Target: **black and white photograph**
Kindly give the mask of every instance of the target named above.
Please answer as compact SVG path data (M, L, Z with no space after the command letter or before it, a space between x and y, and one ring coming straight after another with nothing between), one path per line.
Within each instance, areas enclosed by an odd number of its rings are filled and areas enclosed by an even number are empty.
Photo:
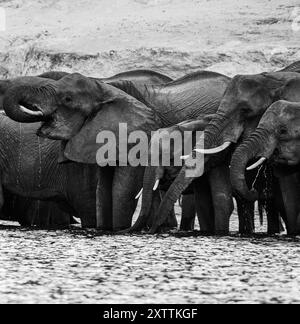
M97 319L135 322L139 320L200 320L202 306L209 304L300 304L300 0L0 0L0 304L98 304Z

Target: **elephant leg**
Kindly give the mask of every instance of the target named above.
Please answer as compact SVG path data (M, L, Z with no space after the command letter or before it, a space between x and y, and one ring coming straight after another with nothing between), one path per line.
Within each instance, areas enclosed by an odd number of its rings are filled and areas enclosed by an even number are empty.
M280 227L280 216L279 211L276 205L277 205L275 199L273 198L266 200L266 205L267 223L268 221L267 228L267 232L270 236L271 235L277 234L281 232Z
M35 221L37 217L38 210L37 209L37 201L32 200L28 198L25 198L17 196L13 198L14 200L14 206L11 210L14 215L17 215L19 224L23 227L29 227L33 226Z
M163 197L166 193L158 190L154 192L153 192L151 208L151 210L149 218L147 219L147 223L146 227L149 229L151 228L153 224L156 217L156 213L162 201ZM168 218L165 223L161 226L164 230L173 229L178 227L177 218L176 220L175 210L173 209L170 213L169 217Z
M195 195L183 195L182 198L182 216L181 221L180 230L185 231L187 231L194 230L195 222L196 211L195 202Z
M114 169L110 167L106 167L102 168L98 168L97 173L98 181L96 193L96 226L99 230L110 231L113 229L113 212L112 214L113 209L112 188L113 179L114 175ZM83 222L82 226L86 228L87 227L95 227L90 224L84 224Z
M215 220L213 204L212 197L210 189L210 185L207 176L203 176L203 177L196 179L193 184L194 190L194 194L195 208L198 218L200 227L200 231L205 234L212 235L214 234L215 224Z
M151 207L150 211L149 216L147 219L146 228L149 229L151 228L154 222L156 216L156 212L158 209L162 200L161 196L159 191L158 190L154 192L153 193L152 198Z
M175 210L175 206L170 212L169 216L166 222L162 226L163 228L168 229L173 229L178 227L178 223L176 217ZM160 202L162 201L164 196L166 193L162 191L159 191L160 198L161 196ZM158 208L154 210L157 211L158 209ZM158 206L159 208L159 205Z
M239 220L239 232L240 234L249 235L253 234L255 230L254 225L254 223L255 203L253 202L246 201L245 199L238 197L236 197L237 207L238 216Z
M288 176L283 176L279 178L280 187L282 195L284 207L285 207L286 221L286 226L288 235L295 235L300 233L300 228L297 228L298 224L299 208L300 190L297 175L293 174Z
M170 213L169 217L166 224L167 227L173 229L178 228L178 222L176 216L175 209L174 207Z
M4 194L2 184L0 181L0 219L6 219L6 217L5 213L3 209L5 200L4 199Z
M38 213L35 220L34 225L39 224L40 227L45 228L58 228L60 229L65 228L69 228L70 225L72 220L72 214L68 214L70 213L64 211L57 202L51 201L36 201L36 204L38 209Z
M231 186L230 177L229 167L226 165L212 169L209 173L209 179L214 209L215 219L215 233L218 235L229 235L229 223L230 217L234 209L232 194L232 190Z
M113 230L116 231L124 230L130 228L132 223L132 219L137 205L137 201L135 198L139 192L143 185L144 167L132 167L129 166L125 167L116 167L113 180L112 192L113 202Z
M4 205L4 195L2 183L2 179L0 182L0 211L1 211Z

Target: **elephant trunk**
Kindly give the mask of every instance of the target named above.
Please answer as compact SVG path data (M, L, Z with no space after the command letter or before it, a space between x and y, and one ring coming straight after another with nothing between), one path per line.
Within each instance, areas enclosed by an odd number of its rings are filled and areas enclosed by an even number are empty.
M223 115L219 113L213 119L206 128L204 134L204 148L207 149L213 148L219 145L220 144L218 141L220 137L220 135L224 129L227 123L226 121L226 117Z
M3 102L3 108L8 117L16 121L23 123L31 123L41 121L44 119L44 115L42 111L38 110L36 106L28 104L30 103L31 99L26 86L17 86L9 89L5 95Z
M240 145L233 155L231 162L231 166L230 173L233 190L236 193L249 201L254 201L258 199L258 193L253 189L249 189L246 180L245 171L246 173L246 168L250 160L260 157L261 152L264 152L265 143L265 139L269 136L265 130L261 129L257 129L253 135L247 140L242 144Z
M134 225L131 227L130 232L135 232L140 231L146 226L148 218L150 215L153 197L153 189L155 185L156 179L156 167L148 167L145 171L143 183L143 188L142 205L140 213L138 218Z
M52 113L55 106L56 96L56 81L38 77L23 77L12 81L5 94L3 101L3 107L7 115L14 120L19 122L28 123L42 121L46 120L51 113Z
M176 202L180 197L182 193L187 189L194 179L195 178L186 178L186 170L184 166L175 180L170 187L168 191L164 197L159 209L156 215L156 218L150 231L151 235L152 234L156 233L159 229L166 221Z

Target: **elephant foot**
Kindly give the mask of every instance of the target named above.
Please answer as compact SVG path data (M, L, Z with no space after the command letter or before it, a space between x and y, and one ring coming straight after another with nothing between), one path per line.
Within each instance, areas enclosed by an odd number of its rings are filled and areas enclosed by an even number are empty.
M81 221L81 228L84 230L96 229L97 225L96 227L96 222L94 221L91 222Z
M287 236L292 238L296 237L300 235L300 232L298 231L287 231Z
M205 231L201 230L200 233L201 236L209 236L207 237L211 236L214 236L215 235L214 231Z
M178 232L178 227L176 226L177 227L172 226L174 227L164 226L162 227L161 228L161 232L166 233L173 233Z
M230 233L229 230L216 230L215 232L215 236L221 236L219 237L229 236Z

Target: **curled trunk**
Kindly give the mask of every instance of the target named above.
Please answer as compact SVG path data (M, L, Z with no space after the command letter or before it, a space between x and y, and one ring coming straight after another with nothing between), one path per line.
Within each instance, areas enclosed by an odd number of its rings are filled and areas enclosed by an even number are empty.
M28 107L31 100L31 95L29 94L27 86L16 86L9 89L5 95L3 102L3 108L8 117L16 121L23 123L29 123L38 122L43 120L43 112L39 111L32 106Z
M55 106L56 90L56 81L51 80L38 77L23 77L11 82L11 86L6 91L3 101L3 108L8 116L13 120L24 123L30 123L43 121L52 113Z
M258 129L251 137L238 147L233 156L231 162L231 171L230 169L231 177L231 182L235 193L241 196L249 201L255 201L258 197L257 192L253 189L249 189L246 180L245 174L248 163L252 160L260 157L261 152L264 152L265 140L269 135L262 129Z

